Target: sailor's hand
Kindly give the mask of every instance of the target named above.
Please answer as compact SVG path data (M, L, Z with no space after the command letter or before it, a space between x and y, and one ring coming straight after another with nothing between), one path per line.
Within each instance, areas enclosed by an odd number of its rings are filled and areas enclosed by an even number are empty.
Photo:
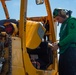
M58 47L58 43L56 42L52 43L53 47L52 46L52 50L56 50L60 47Z
M50 47L53 47L53 44L52 43L48 43L49 48Z

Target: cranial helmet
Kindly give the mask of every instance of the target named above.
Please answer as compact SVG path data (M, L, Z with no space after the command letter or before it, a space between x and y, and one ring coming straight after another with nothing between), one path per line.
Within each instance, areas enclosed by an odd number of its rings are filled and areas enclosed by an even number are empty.
M65 15L71 16L72 11L70 10L63 9L59 8L55 8L53 12L53 17L56 18L54 17L59 16L65 18L67 16Z

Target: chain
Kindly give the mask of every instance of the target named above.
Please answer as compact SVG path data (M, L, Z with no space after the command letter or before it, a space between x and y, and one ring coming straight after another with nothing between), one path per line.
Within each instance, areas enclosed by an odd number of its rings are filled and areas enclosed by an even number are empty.
M5 75L3 74L8 75L12 75L12 41L11 36L7 34L4 36L1 34L0 35L0 75ZM8 70L3 72L4 69L5 71L6 65L8 66ZM8 51L5 50L5 47L7 47ZM6 52L8 55L9 56L6 56ZM5 65L5 63L6 63L6 64Z
M9 68L8 75L12 75L12 40L10 34L8 37L8 45L9 55L8 60L9 58L9 64L8 62Z

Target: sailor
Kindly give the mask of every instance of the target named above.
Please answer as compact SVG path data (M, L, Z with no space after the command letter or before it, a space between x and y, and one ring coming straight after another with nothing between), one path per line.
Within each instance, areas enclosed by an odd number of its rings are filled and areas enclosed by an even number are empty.
M52 44L53 46L53 50L58 50L59 47L59 55L60 53L59 60L59 68L58 66L59 71L59 75L76 75L76 19L75 18L71 16L72 11L64 9L56 8L55 8L53 12L53 16L56 21L57 21L59 25L61 25L60 29L59 38L60 36L59 43L56 43L56 42Z

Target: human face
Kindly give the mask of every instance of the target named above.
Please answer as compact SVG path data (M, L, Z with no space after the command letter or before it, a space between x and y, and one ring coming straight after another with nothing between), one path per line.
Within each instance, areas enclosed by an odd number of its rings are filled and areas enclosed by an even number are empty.
M60 23L63 23L65 19L59 16L56 16L55 19L57 21Z

